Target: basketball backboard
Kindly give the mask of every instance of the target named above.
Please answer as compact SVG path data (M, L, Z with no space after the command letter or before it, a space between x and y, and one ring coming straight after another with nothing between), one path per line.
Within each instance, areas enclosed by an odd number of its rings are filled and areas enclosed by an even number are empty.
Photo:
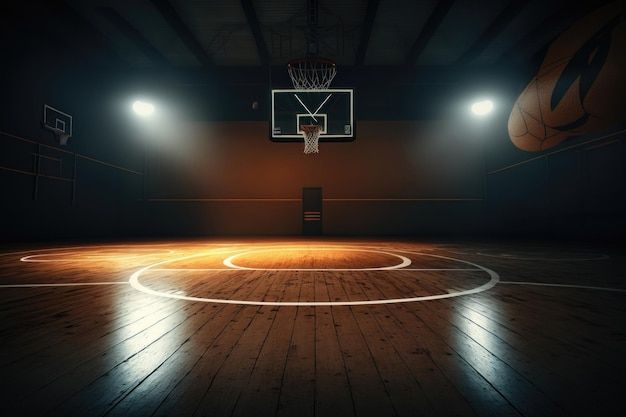
M73 123L72 116L44 103L43 120L43 126L47 129L51 130L59 139L61 145L65 145L68 138L72 136Z
M355 139L354 113L354 89L274 89L271 93L271 108L270 137L273 141L282 142L292 142L303 141L302 125L321 124L320 142L332 142L351 141Z

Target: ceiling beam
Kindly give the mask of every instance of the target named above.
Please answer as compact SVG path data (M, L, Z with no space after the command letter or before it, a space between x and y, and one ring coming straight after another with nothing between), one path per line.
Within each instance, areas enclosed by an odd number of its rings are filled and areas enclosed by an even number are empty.
M433 36L443 20L453 5L455 0L439 0L433 11L426 22L417 38L411 47L405 61L405 65L411 67L415 65L419 57Z
M70 26L80 33L79 39L74 39L76 43L80 44L79 48L81 49L84 56L90 57L99 63L101 63L105 66L126 66L127 64L117 53L111 46L105 37L87 20L65 0L59 0L58 3L65 17L68 21ZM66 33L67 29L62 31Z
M508 5L504 8L478 38L463 54L456 62L456 64L468 64L479 56L489 45L512 21L525 7L529 0L511 0Z
M259 20L251 0L241 0L241 4L256 44L260 61L263 66L270 66L270 55L264 39Z
M373 28L373 26L380 0L368 0L367 7L364 21L359 44L357 50L355 61L355 66L360 66L364 63L369 43Z
M168 0L151 0L151 2L189 50L202 66L209 68L213 66L213 61L190 29L184 22L176 10Z
M561 6L553 13L545 18L524 36L500 56L497 63L501 65L509 64L513 61L518 62L543 50L552 39L546 39L551 34L556 33L560 33L565 30L576 21L594 10L608 3L613 0L598 0L577 2L574 4L567 0L560 0Z
M351 66L342 66L337 78L339 85L350 85L364 91L378 90L382 87L397 86L417 86L435 89L458 85L476 85L485 82L492 86L497 85L507 85L518 79L519 68L499 68L492 65L477 65L469 67L459 67L447 65L442 65L425 67L419 66L409 69L395 65L377 66L368 65L359 67ZM176 73L164 68L132 68L124 72L125 76L130 74L134 78L159 85L173 84L192 88L201 85L213 87L217 83L232 86L242 86L246 87L267 86L267 74L258 66L216 66L215 71L209 74L202 68L196 67L178 68ZM271 67L272 72L279 77L279 83L286 83L290 81L283 65L276 65Z
M31 44L39 37L43 37L42 42L63 46L54 49L52 53L61 56L67 54L79 64L92 64L96 66L109 67L125 66L126 64L112 48L100 32L93 27L86 19L65 0L48 0L46 1L11 2L3 8L0 14L0 39L12 39L18 36L22 37L20 42L9 42L3 52L3 56L8 60L14 54L18 56L24 53L30 53Z
M147 57L154 63L159 65L168 66L171 65L166 58L134 27L115 10L109 7L99 8L100 13L110 22L128 39Z

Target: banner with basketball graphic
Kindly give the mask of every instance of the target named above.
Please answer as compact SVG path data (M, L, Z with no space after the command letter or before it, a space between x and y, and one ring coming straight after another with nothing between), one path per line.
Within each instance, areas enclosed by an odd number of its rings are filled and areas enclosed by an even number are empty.
M552 42L536 75L517 99L508 121L508 132L513 143L520 149L527 151L542 151L553 147L571 137L607 131L626 122L626 1L620 0L609 3L579 20Z

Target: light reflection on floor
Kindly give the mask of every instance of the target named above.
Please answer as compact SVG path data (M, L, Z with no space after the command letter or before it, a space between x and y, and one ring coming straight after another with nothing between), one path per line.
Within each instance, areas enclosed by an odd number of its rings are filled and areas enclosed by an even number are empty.
M219 410L233 416L255 407L259 415L274 415L277 409L288 408L298 386L281 379L289 375L303 387L312 385L299 398L299 407L323 407L319 402L344 392L349 401L341 406L358 415L370 408L382 414L396 410L422 410L418 398L427 398L433 414L484 415L547 414L583 415L611 410L620 404L620 381L614 369L626 369L622 353L626 346L626 321L620 277L625 265L618 253L591 248L576 252L576 260L554 261L566 252L543 245L537 248L511 245L498 252L498 244L438 244L386 241L227 240L91 246L27 251L17 254L0 254L0 332L7 340L1 348L5 394L24 400L11 414L71 414L150 415L192 415ZM143 267L163 263L142 275L143 284L160 292L187 297L280 302L342 302L383 300L461 292L484 285L490 278L481 267L461 268L458 259L497 272L504 282L472 294L415 302L362 305L232 305L168 298L140 292L127 284L129 277ZM400 261L389 252L409 258L411 265L389 270ZM14 287L31 284L70 284L74 287ZM543 287L524 284L531 281L535 284L566 285L570 287ZM223 261L236 253L231 269Z

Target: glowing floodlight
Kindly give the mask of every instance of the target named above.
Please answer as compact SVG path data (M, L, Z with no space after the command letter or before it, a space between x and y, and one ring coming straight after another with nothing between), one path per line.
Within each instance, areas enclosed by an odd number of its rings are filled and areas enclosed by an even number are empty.
M151 115L154 111L154 106L150 103L137 100L133 103L132 107L134 112L138 115L142 117L147 117Z
M471 106L471 110L474 115L479 116L484 116L489 114L493 111L494 107L494 103L490 100L483 100L473 103Z

